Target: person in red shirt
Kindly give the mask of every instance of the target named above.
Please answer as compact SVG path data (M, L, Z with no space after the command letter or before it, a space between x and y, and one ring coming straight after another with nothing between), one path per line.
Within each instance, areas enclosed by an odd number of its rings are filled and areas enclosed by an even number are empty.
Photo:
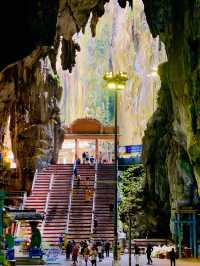
M73 263L75 266L77 261L78 262L77 260L79 252L79 246L76 244L75 244L72 250L72 257Z

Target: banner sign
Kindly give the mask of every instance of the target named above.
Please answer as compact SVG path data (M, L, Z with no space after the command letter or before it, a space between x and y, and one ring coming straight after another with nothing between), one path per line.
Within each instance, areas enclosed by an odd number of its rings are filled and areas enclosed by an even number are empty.
M119 152L122 153L129 153L127 154L134 153L141 153L142 151L142 145L128 145L126 146L120 146L119 148Z
M55 248L51 247L53 248L49 248L46 254L46 256L45 260L47 264L57 264L61 263L61 257L60 259L61 251L59 248Z

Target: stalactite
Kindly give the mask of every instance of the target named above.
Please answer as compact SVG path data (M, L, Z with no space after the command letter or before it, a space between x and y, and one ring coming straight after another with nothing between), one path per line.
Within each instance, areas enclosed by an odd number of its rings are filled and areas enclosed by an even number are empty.
M63 70L69 70L69 72L72 72L72 68L75 64L75 61L76 51L80 51L80 46L72 40L68 41L63 38L62 41L62 48L61 61Z

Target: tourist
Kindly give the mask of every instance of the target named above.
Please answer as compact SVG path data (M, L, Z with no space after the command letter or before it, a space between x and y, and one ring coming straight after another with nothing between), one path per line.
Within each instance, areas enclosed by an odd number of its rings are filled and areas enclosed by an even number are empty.
M97 257L97 252L95 248L96 247L93 247L91 253L90 254L91 258L91 262L92 266L94 265L95 266L98 264L96 263Z
M86 161L86 153L84 151L82 154L82 159L84 165Z
M84 254L85 266L87 266L90 254L90 250L88 246L86 246L84 250Z
M85 192L85 201L86 203L90 202L91 194L91 193L90 189L86 189Z
M76 161L75 159L73 170L73 174L76 179L78 174L77 168Z
M76 265L76 262L79 262L77 260L79 252L79 248L78 244L75 244L72 250L72 257L73 265Z
M86 158L86 163L89 164L89 157L90 157L88 152L86 152L86 156L85 160Z
M106 241L102 240L102 253L101 256L103 260L104 258L105 246L105 242Z
M88 189L89 189L90 181L90 180L89 176L86 176L85 184L85 188Z
M91 156L90 159L90 165L93 166L95 162L95 160L93 156Z
M62 252L62 250L64 242L63 234L62 233L59 237L59 246Z
M76 161L76 165L80 165L81 161L79 157Z
M147 256L147 264L152 264L151 254L153 250L153 248L149 245L148 244L146 252Z
M171 266L175 266L176 262L175 264L176 260L176 253L173 247L172 249L169 253L169 255Z
M135 250L135 259L136 263L135 266L139 266L139 262L140 250L138 246L136 244L134 248Z
M108 241L106 241L105 246L106 257L109 257L110 246L110 242Z
M96 216L94 216L94 232L95 234L97 229L98 223Z
M99 242L97 248L99 260L100 263L102 260L102 246L101 242Z
M72 245L71 241L68 241L68 242L66 246L66 260L70 259L70 255L72 250Z

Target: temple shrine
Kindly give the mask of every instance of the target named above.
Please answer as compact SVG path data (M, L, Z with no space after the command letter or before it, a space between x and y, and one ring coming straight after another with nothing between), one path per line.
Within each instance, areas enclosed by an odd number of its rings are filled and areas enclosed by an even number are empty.
M97 119L89 118L83 118L75 120L70 126L64 126L65 131L65 135L63 144L61 150L59 154L59 162L64 164L69 163L73 163L74 159L81 158L83 152L89 152L90 156L92 156L98 161L103 160L107 163L112 163L114 146L114 136L115 130L113 126L109 126L101 124Z

